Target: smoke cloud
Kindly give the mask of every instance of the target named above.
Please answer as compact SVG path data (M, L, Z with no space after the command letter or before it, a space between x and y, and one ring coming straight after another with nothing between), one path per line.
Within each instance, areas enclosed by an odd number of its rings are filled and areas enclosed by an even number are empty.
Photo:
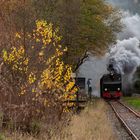
M116 46L111 48L109 59L109 63L112 64L113 64L115 70L119 73L124 74L122 75L126 74L130 74L135 72L137 67L140 65L140 54L139 43L140 43L138 39L135 37L133 38L125 39L121 41L119 40L118 39L117 44Z
M122 31L118 36L118 38L119 40L128 39L132 37L137 37L135 38L140 39L140 16L137 14L134 15L132 14L128 11L122 11L123 14L122 23L124 26L123 30Z
M118 35L118 39L117 44L113 47L111 47L111 49L109 59L109 63L111 63L113 64L115 69L120 73L124 75L125 74L129 75L128 74L132 75L135 73L136 69L140 64L140 40L140 16L137 14L132 14L128 11L122 11L123 13L122 24L123 22L124 27L121 33L119 34Z

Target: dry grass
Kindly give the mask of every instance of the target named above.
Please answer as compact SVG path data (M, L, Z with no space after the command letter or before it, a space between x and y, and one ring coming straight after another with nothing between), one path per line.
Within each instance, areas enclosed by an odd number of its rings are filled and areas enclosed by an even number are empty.
M100 100L92 103L89 103L87 107L83 110L80 115L78 115L74 116L69 127L69 132L71 133L68 138L65 138L65 140L100 140L114 140L114 137L110 123L106 114L106 110L107 108L104 102Z
M37 138L25 135L25 136L15 133L12 137L10 134L9 138L11 138L6 140L49 140L47 139L56 140L115 140L112 128L107 116L106 113L107 106L104 104L106 103L101 100L99 100L88 104L86 108L78 115L75 115L73 116L69 126L63 130L61 130L59 134L50 138L47 137L45 133L41 133L41 135Z

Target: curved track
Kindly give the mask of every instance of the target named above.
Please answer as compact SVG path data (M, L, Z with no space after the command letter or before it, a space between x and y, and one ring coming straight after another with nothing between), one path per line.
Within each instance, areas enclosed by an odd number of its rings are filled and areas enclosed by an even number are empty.
M122 103L118 101L110 101L109 103L111 106L116 115L123 125L127 131L134 140L140 140L140 115L133 110Z

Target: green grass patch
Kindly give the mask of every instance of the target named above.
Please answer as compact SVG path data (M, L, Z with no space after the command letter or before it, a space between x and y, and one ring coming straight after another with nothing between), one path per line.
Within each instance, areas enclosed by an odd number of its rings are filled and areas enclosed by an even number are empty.
M140 112L140 98L138 97L124 97L123 100L129 105L139 110Z

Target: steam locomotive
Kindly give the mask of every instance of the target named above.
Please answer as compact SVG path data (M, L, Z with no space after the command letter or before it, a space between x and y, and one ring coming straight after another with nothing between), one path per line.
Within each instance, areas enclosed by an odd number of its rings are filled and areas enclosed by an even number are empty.
M112 64L111 63L108 67L108 69L109 73L102 76L102 78L100 80L100 89L101 97L105 99L120 99L120 98L122 95L122 81L121 74L118 74L114 69Z

